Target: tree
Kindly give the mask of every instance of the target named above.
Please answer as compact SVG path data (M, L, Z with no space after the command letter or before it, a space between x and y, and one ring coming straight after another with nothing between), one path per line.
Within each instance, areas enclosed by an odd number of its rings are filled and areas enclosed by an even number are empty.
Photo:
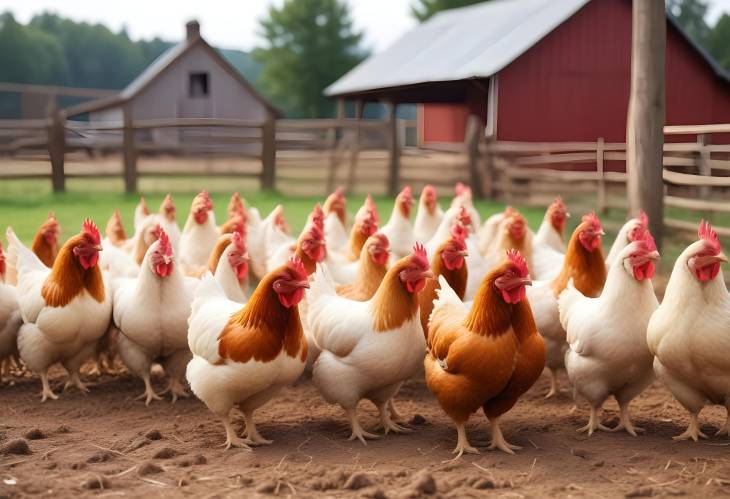
M730 70L730 16L726 13L720 17L708 36L706 42L707 49L719 64L727 70Z
M415 3L411 7L411 14L417 19L422 22L428 19L438 12L444 10L472 5L477 3L481 3L486 0L415 0Z
M362 34L354 30L347 5L344 0L284 0L280 7L271 6L266 17L260 21L260 35L265 41L265 46L254 50L254 58L264 64L260 80L267 94L289 114L298 117L321 117L334 115L334 103L323 95L323 89L364 59L365 53L360 47Z
M710 32L710 29L705 21L705 17L708 10L708 6L706 0L668 0L666 5L668 10L677 20L687 34L696 42L704 45Z

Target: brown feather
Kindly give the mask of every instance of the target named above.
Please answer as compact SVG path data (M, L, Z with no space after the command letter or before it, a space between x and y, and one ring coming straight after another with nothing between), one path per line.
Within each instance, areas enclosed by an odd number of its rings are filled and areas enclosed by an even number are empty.
M102 275L97 265L85 271L73 253L73 248L82 242L83 235L78 235L69 239L61 249L49 275L44 282L40 293L49 307L61 307L66 305L85 290L99 303L103 302L105 298L105 292Z
M606 268L603 253L600 247L591 252L587 251L580 242L579 237L582 225L579 225L573 233L569 242L561 272L553 281L552 286L556 296L566 289L569 280L573 277L575 288L587 297L597 297L602 291L606 278Z
M366 301L373 297L378 289L386 274L387 270L386 265L380 265L374 262L369 253L368 248L370 244L377 244L378 240L372 236L363 247L360 254L358 273L355 281L349 284L337 286L336 290L337 294L346 298L356 301Z
M378 332L386 332L400 327L407 321L413 319L418 311L418 299L417 294L408 292L399 278L399 273L409 266L412 255L398 261L385 275L373 298L373 309L374 329Z
M433 308L433 302L437 295L436 291L441 288L438 280L438 276L443 275L449 285L462 301L465 294L468 274L466 262L462 264L461 268L450 270L443 264L442 254L447 245L452 244L450 239L438 246L431 263L431 267L434 277L427 279L425 288L418 294L420 315L422 325L426 338L428 338L428 321Z

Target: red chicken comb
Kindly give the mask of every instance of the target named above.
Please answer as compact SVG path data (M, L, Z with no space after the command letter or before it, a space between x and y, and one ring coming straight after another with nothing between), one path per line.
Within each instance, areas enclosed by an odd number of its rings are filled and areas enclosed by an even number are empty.
M529 275L529 271L527 263L524 257L518 250L514 249L509 249L506 253L508 259L516 268L520 277L526 277Z
M344 200L345 196L344 194L345 190L343 186L338 186L333 193L335 197L341 200Z
M154 240L157 240L161 238L162 233L164 233L164 231L159 223L154 225L152 229L151 234L153 236Z
M412 257L414 262L420 267L426 269L430 268L427 253L425 247L419 242L414 245Z
M2 243L0 241L0 276L4 275L6 271L6 259L5 255L3 251Z
M698 232L699 239L705 242L708 247L712 250L714 254L720 253L721 249L721 244L718 236L716 232L708 221L702 220L699 225Z
M312 239L320 242L324 241L325 235L324 230L322 226L316 224L312 224L309 229L308 232Z
M562 196L557 196L551 205L551 208L558 210L564 211L568 210L564 202L561 197Z
M388 237L384 234L380 232L376 232L372 237L376 239L378 245L386 249L390 247L390 242Z
M461 205L460 208L458 218L458 222L462 224L465 228L471 225L472 224L472 220L470 215L468 211L464 205Z
M595 231L599 231L603 230L601 223L594 210L589 213L584 215L581 219L582 223L587 224L593 227Z
M454 237L460 237L460 238L465 240L467 236L467 230L461 223L457 223L452 226L452 227L450 232L453 238Z
M82 228L83 234L91 240L93 244L98 245L101 243L101 239L99 230L95 223L90 219L87 218L83 223Z
M201 197L206 200L206 209L210 212L213 208L213 204L212 199L209 193L206 189L204 189L197 195Z
M303 261L296 255L292 255L288 260L287 267L294 273L297 278L305 281L308 277Z
M364 203L365 209L371 212L372 212L374 218L377 223L379 223L379 215L377 210L377 206L372 197L370 194L368 194Z
M172 195L168 193L163 200L162 205L161 205L163 209L167 209L172 208L170 209L175 209L175 206Z
M644 226L644 227L648 227L649 223L649 219L647 214L642 210L640 210L638 216L636 217L640 224Z
M400 192L399 195L407 198L411 198L412 200L412 188L410 185L406 185Z
M437 193L436 194L436 190L434 186L430 184L429 184L425 186L424 187L422 191L422 196L427 197L431 197L435 198Z
M640 239L636 239L646 246L646 250L650 252L658 250L654 239L651 233L648 229L644 229L641 233Z
M172 255L173 249L169 237L165 231L158 224L157 227L159 230L156 235L159 242L158 245L158 250L165 255Z
M312 223L317 226L323 229L324 227L324 220L325 216L322 208L320 204L321 203L317 203L314 208L310 216Z
M233 235L233 241L232 241L236 248L243 252L245 252L245 245L244 236L242 232L238 230L234 230Z
M452 246L458 251L464 251L467 249L466 242L465 238L466 232L464 228L457 226L453 226L451 232L451 236L450 241Z
M472 189L462 182L457 182L455 186L455 193L457 197L462 195L466 193Z

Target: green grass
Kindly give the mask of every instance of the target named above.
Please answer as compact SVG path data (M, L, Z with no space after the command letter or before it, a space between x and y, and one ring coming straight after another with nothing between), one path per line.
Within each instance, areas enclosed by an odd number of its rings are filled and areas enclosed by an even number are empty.
M49 211L54 211L60 222L63 232L62 239L76 233L86 217L92 218L103 232L107 220L117 207L121 212L127 231L131 234L134 208L140 196L123 194L123 185L120 179L71 179L67 184L67 192L63 194L51 193L50 182L30 180L4 181L0 183L0 230L4 232L4 228L10 225L23 241L30 241ZM190 178L181 177L173 179L145 179L140 194L145 196L151 209L155 211L168 191L173 194L178 210L178 222L182 225L187 216L189 205L195 193L206 187L212 192L217 220L221 223L226 217L226 209L231 192L238 191L245 198L248 205L257 207L264 216L279 203L284 206L286 217L294 231L301 229L314 204L323 201L323 196L293 197L271 192L262 192L254 189L249 181ZM660 272L668 273L675 259L687 244L686 235L670 234L665 242ZM478 200L475 204L483 220L490 215L504 209L504 204L488 200ZM524 214L532 228L536 230L543 218L544 210L518 206L517 207ZM382 222L386 222L392 208L393 198L376 197ZM347 196L349 212L353 212L363 203L364 195ZM620 224L624 216L620 211L613 211L601 219ZM679 210L671 210L672 216L696 222L698 217ZM574 212L569 221L568 231L572 231L580 220L580 213ZM608 250L614 236L611 232L604 240L604 250ZM442 192L441 203L445 208L450 201ZM730 220L714 220L729 224ZM567 203L570 209L572 199L568 198Z

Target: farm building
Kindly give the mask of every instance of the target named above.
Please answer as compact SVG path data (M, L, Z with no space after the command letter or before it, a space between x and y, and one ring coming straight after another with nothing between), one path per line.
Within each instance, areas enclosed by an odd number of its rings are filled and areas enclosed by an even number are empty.
M608 142L624 142L630 85L632 16L631 0L493 0L485 3L442 12L407 33L384 52L372 56L326 89L327 95L344 99L419 104L419 140L421 144L463 141L468 115L481 117L487 135L503 141L594 141L601 136ZM666 52L666 124L672 125L730 123L730 76L682 31L672 16L668 13Z
M91 122L121 122L125 119L132 120L183 118L208 118L262 121L279 117L279 111L254 89L233 66L200 36L200 25L196 20L186 23L186 38L165 52L118 94L69 108L66 113L71 117L87 113ZM156 143L170 144L178 142L182 132L173 128L152 129L150 140Z

